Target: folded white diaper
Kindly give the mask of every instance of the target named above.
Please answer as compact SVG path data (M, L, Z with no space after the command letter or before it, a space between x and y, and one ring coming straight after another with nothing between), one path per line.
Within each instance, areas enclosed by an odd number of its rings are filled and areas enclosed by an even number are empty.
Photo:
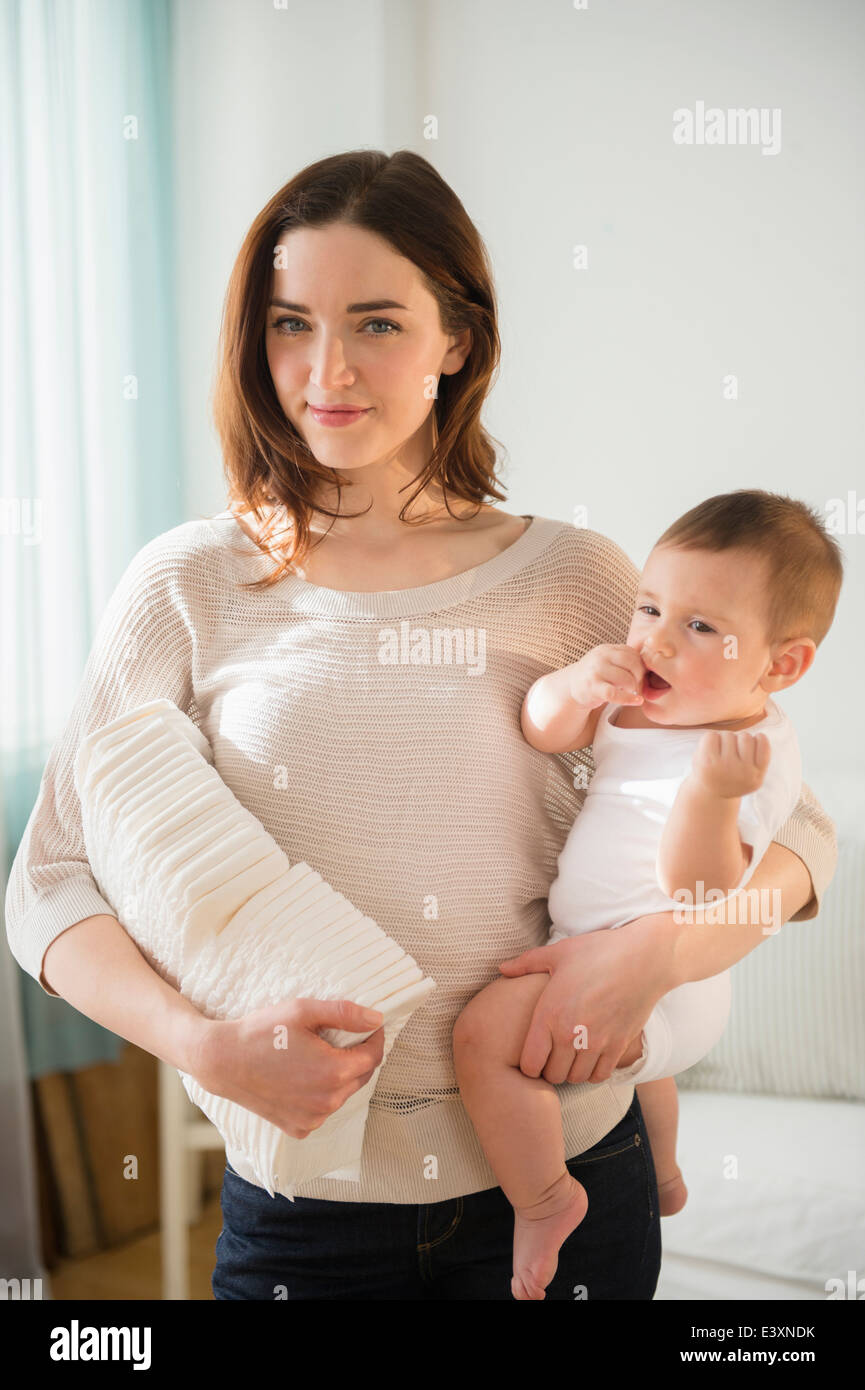
M292 866L282 849L217 774L209 741L175 704L158 698L129 712L83 738L75 759L75 781L81 803L86 851L98 888L153 968L209 1018L236 1018L284 998L348 999L383 1013L384 1063L400 1030L436 984L401 947L303 861ZM244 1107L206 1091L192 1076L179 1072L188 1094L220 1131L228 1148L242 1154L266 1191L293 1198L295 1187L320 1175L359 1182L364 1129L380 1066L367 1083L303 1140L294 1139ZM371 1034L322 1028L320 1036L337 1047L357 1043Z

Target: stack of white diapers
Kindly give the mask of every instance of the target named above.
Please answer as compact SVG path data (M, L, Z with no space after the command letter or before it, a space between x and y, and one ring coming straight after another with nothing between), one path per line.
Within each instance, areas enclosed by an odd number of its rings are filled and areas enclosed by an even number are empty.
M210 744L187 716L170 701L156 698L102 727L82 740L74 765L87 853L99 889L153 968L210 1018L236 1018L279 1000L347 998L384 1014L384 1062L400 1030L436 984L402 948L303 861L293 865L258 820L237 799L215 770ZM294 1139L244 1107L204 1090L192 1076L179 1072L189 1096L218 1128L228 1149L243 1155L262 1187L293 1199L295 1187L320 1175L359 1182L364 1129L380 1066L367 1083L303 1140ZM324 1028L319 1035L337 1047L357 1043L371 1034Z

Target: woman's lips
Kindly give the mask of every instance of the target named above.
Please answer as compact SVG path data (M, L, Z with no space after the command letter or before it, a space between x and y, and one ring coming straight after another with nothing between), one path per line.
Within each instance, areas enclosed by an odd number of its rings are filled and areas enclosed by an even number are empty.
M328 410L310 406L309 408L316 422L328 426L343 427L351 424L362 418L368 413L370 408L355 410Z
M669 683L652 671L647 671L643 680L640 692L645 700L656 700L662 696L671 689Z

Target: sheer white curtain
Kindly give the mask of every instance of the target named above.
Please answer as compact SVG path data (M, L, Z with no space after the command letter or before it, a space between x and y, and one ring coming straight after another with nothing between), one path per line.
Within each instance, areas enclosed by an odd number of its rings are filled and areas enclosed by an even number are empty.
M153 536L183 520L175 352L168 0L0 0L0 278L4 287L0 317L0 652L0 869L3 885L35 799L48 753L68 717L98 618L131 555ZM27 1078L114 1058L123 1044L62 1001L49 998L12 958L3 930L0 947L0 1278L40 1275Z

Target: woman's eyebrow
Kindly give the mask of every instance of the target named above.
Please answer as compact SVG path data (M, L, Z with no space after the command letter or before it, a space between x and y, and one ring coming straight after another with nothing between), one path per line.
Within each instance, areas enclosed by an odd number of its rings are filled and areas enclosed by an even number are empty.
M349 304L346 309L348 314L363 313L383 309L403 309L409 311L408 307L395 301L387 299L378 299L370 301ZM271 306L275 305L298 313L311 314L311 309L307 306L277 298L270 300Z

